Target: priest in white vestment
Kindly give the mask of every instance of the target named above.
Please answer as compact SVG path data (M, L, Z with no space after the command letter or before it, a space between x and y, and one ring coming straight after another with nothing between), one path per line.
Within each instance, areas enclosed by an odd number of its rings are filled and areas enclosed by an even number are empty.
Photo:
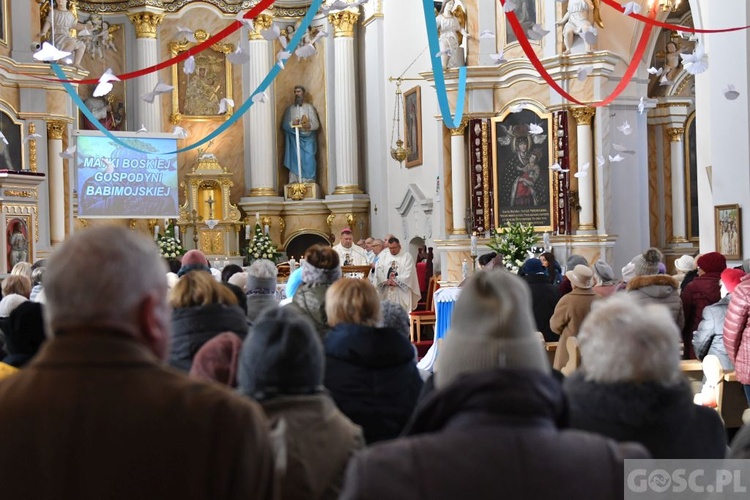
M352 231L348 228L344 228L341 232L340 239L340 243L334 246L333 250L337 252L340 260L341 266L359 266L368 265L367 255L364 249L359 246L354 244Z
M381 299L395 302L399 304L408 312L415 309L421 297L415 264L411 255L406 251L402 250L399 240L393 236L388 242L388 252L384 251L380 253L375 269L376 286Z

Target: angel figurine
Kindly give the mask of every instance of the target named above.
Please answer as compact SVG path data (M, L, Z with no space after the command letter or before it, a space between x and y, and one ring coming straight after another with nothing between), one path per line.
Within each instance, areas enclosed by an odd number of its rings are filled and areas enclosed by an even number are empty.
M462 42L462 35L468 35L465 29L466 23L466 12L459 0L446 0L441 10L440 14L436 17L436 21L439 37L440 56L441 58L443 69L451 68L460 66L463 62L462 52L460 46Z
M594 23L600 28L604 27L600 14L600 0L569 0L567 10L563 17L556 25L563 25L563 40L564 48L563 55L569 55L574 42L574 39L576 35L582 38L586 46L586 51L591 53L592 49L591 43L595 40L596 29ZM593 25L589 15L590 10L593 14Z

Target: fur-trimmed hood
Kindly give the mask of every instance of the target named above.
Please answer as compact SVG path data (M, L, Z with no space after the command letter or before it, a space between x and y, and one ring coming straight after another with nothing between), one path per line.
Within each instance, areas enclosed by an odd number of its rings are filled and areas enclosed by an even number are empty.
M672 276L656 274L658 275L649 275L633 277L627 284L627 291L639 290L644 293L655 298L661 298L670 295L679 289L679 284Z

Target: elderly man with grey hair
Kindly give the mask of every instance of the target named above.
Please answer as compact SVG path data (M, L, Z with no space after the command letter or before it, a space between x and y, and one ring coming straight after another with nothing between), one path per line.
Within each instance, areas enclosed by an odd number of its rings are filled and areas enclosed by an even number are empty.
M278 307L278 303L276 299L277 273L277 269L275 265L272 261L265 259L256 259L248 269L247 274L246 295L247 293L247 314L248 320L252 325L263 311L269 308Z
M149 498L215 499L274 498L273 461L265 416L256 403L238 397L217 385L195 381L164 366L169 350L171 312L167 300L166 268L153 242L122 227L108 226L78 232L54 251L45 274L47 330L52 337L27 367L0 384L0 483L7 498L75 498L81 500Z
M601 436L566 429L566 402L558 382L551 377L549 363L537 335L528 285L520 278L505 271L480 271L468 280L455 306L451 328L440 350L435 373L436 390L420 403L401 438L369 448L355 455L350 462L341 499L370 498L488 499L498 497L498 487L506 498L595 498L599 500L622 498L623 458L647 458L647 452L638 444L620 445Z
M722 422L717 412L709 408L695 405L690 387L680 368L680 333L669 310L661 304L643 304L629 294L618 294L596 304L581 325L578 336L582 360L580 369L565 380L564 389L569 399L571 427L598 433L620 441L635 441L643 444L654 458L687 459L723 458L726 452L726 437Z

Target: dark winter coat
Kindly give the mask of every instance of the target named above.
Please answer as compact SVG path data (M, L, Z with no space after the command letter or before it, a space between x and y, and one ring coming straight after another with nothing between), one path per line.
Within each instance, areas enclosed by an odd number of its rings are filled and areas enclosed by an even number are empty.
M626 382L606 384L586 381L583 372L579 371L564 380L563 387L569 402L571 427L601 434L621 442L634 441L641 443L648 449L653 458L670 459L695 459L724 458L727 451L726 437L722 421L715 410L694 404L691 390L687 383L681 383L670 388L655 382L633 383Z
M698 327L702 319L702 312L705 307L716 303L721 299L720 286L720 273L706 273L701 276L698 276L689 283L682 291L681 296L685 319L685 324L682 330L685 358L688 359L695 359L695 355L693 351L692 340L693 333Z
M169 364L184 371L189 372L192 366L193 359L198 350L208 341L220 333L228 331L232 332L244 339L248 330L248 326L246 316L240 307L235 305L230 306L222 304L207 304L209 305L174 309L172 316L172 337Z
M528 283L531 291L533 311L537 329L543 334L546 341L551 342L557 342L559 338L550 328L550 319L560 298L558 287L550 283L547 276L542 274L524 276L525 281Z
M723 335L725 347L730 360L734 363L736 379L744 385L750 384L750 320L750 280L744 280L732 292L724 323Z
M246 299L247 309L247 318L250 324L252 325L260 315L264 311L269 308L279 307L279 305L274 294L248 294Z
M726 371L734 371L734 366L728 356L724 345L723 330L725 318L731 295L728 294L717 303L706 307L703 311L703 319L695 332L692 340L695 353L698 359L702 361L708 354L716 355L720 361L722 368Z
M606 500L622 498L623 484L623 458L647 458L647 451L637 444L618 444L601 436L574 430L565 430L566 405L559 384L549 376L533 371L495 370L468 375L430 396L416 410L413 424L400 439L370 447L355 456L349 464L341 499L413 499L436 500L470 499L477 500L505 498L519 500L558 499L589 499Z
M366 443L395 438L400 434L416 405L423 383L416 366L413 347L406 336L390 328L379 328L350 324L340 324L330 330L324 341L326 360L325 384L340 410L363 429Z
M627 285L627 290L630 295L642 303L648 303L661 304L667 307L672 315L678 328L682 331L685 321L682 303L681 301L678 282L672 276L656 274L657 275L647 275L637 276L631 279Z

